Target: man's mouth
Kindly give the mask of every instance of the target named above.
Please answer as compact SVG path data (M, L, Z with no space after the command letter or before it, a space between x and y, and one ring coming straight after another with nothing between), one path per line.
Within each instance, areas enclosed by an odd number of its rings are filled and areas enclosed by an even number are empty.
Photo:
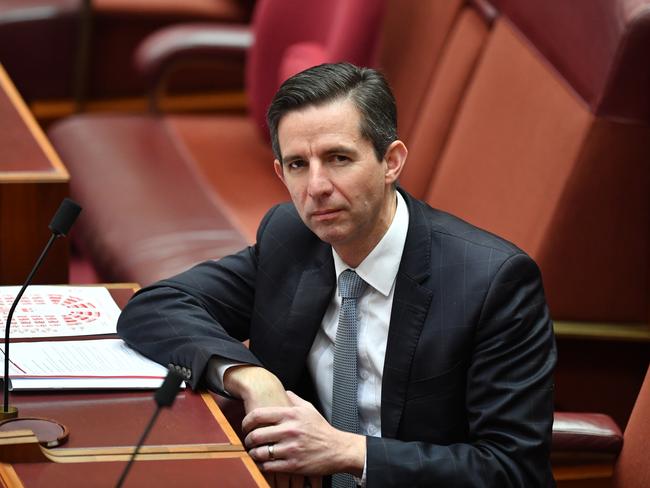
M339 209L323 209L312 212L311 216L313 220L324 221L329 220L334 218L342 211Z

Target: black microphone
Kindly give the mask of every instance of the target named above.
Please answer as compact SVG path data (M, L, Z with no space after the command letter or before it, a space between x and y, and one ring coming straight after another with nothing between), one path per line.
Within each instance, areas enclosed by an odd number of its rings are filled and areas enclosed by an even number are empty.
M61 236L65 236L68 232L81 211L81 207L71 199L65 198L59 207L48 226L52 233L44 249L13 302L8 315L5 328L4 355L4 369L3 392L4 401L3 406L3 410L0 414L0 419L9 419L17 417L18 412L14 406L10 409L8 404L10 380L9 375L9 341L11 321L15 310L22 296L40 267L45 257L56 239Z
M122 473L115 488L121 488L137 454L144 443L160 412L163 407L171 407L178 393L180 386L184 379L181 375L174 370L170 369L162 384L153 396L156 403L156 409L143 433L134 450L129 461Z
M48 227L52 233L58 236L66 236L82 209L78 204L69 198L65 198L60 205L59 208L53 217Z

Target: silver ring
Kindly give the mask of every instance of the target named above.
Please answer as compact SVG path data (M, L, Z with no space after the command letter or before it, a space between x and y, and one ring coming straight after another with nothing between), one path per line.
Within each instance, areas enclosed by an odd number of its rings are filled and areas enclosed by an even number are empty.
M271 461L275 460L274 451L274 444L268 444L267 446L269 458Z

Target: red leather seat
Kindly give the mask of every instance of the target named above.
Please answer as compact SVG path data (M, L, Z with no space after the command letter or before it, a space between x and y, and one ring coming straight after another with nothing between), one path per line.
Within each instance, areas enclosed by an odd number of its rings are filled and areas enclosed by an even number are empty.
M650 222L648 195L650 188L650 91L650 66L646 61L650 35L650 1L644 0L543 1L499 0L493 4L500 11L481 46L480 55L468 81L439 157L431 160L425 198L431 205L451 212L515 242L534 257L541 268L550 307L555 320L648 322ZM420 125L410 145L412 152L420 152L420 144L427 145L426 134L433 122ZM433 97L423 103L422 109L433 120L441 102Z
M648 454L650 450L650 367L638 396L630 418L624 432L624 440L623 447L616 463L614 473L614 488L642 488L650 486L650 465L648 461Z
M93 98L124 97L144 94L145 86L132 67L132 53L145 36L164 26L181 22L203 21L244 24L249 22L254 0L186 0L181 2L168 0L95 0L88 2L81 0L4 0L0 5L0 61L6 68L25 100L61 99L72 98L76 89L82 88L87 96ZM176 81L176 89L195 90L207 88L242 89L244 57L225 59L226 64L211 70L202 69L202 73L220 73L219 81L208 83L183 78ZM85 70L82 87L75 87L75 69ZM81 46L84 41L88 43L88 58L84 57ZM85 59L88 65L84 68L76 66ZM82 26L89 27L87 41Z
M337 56L365 65L371 57L382 1L357 0L365 9L350 9L350 1L306 3L296 0L261 0L257 3L253 24L255 41L249 55L247 68L248 90L251 101L251 115L147 116L76 116L57 124L48 134L71 173L71 192L86 209L77 225L78 242L97 267L102 279L135 281L144 284L177 272L207 257L216 258L239 249L254 239L254 232L263 213L274 203L287 199L284 188L272 171L273 156L265 138L264 112L279 83L278 68L286 45L302 41L329 43L330 21L342 7L357 16L346 16L350 53L339 52ZM367 47L361 53L358 45Z
M587 3L552 0L540 3L521 0L420 2L406 10L401 2L389 2L376 58L394 87L400 113L400 132L411 150L401 184L439 209L448 210L513 241L538 260L554 319L633 322L648 320L648 282L646 274L650 241L648 191L650 186L649 99L646 81L650 79L650 67L642 58L650 36L648 0L599 0ZM278 50L266 57L262 44L276 31L257 16L257 45L252 49L248 70L253 120L238 117L178 116L150 120L168 134L183 166L210 189L206 198L216 202L224 218L250 242L262 213L274 202L286 196L270 170L271 153L255 132L265 133L262 114L277 83L277 68L294 66L291 55L305 55L300 49ZM94 176L113 169L128 179L131 174L144 174L151 161L131 162L111 155L123 142L102 128L124 119L90 118L64 122L49 133L72 173L72 190L76 195L103 200L101 213L123 213L110 199L113 190L97 182L102 177L84 177L82 166L92 166ZM325 34L315 34L308 18L303 18L299 28L280 29L285 47L300 42L325 43ZM84 239L97 243L116 232L99 213L84 226ZM152 205L159 194L172 195L173 191L152 188L151 192L131 195L124 206ZM105 148L101 157L84 155L86 141L74 127L86 122L94 143ZM118 257L126 250L106 251L103 244L90 247L94 262L106 255ZM143 275L133 268L127 278L145 282L152 276L165 276L166 268ZM122 247L143 237L134 234L124 236ZM260 1L259 12L268 5Z
M555 416L551 457L555 476L559 486L576 486L570 483L576 482L581 486L610 486L614 488L645 488L650 486L650 466L647 461L650 448L650 366L638 395L631 415L623 434L613 421L606 415L590 413L557 412Z

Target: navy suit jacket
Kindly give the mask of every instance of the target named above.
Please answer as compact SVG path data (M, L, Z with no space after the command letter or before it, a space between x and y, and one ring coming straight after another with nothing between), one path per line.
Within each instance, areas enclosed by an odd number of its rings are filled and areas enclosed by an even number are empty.
M409 227L403 255L397 276L382 383L381 438L367 437L367 486L541 487L553 486L549 457L553 412L553 371L556 359L554 336L538 268L526 254L512 244L444 212L436 210L402 192L409 210ZM220 260L203 263L186 272L141 290L123 310L117 330L129 345L162 364L175 364L191 370L190 386L199 386L208 361L214 355L241 362L262 365L277 375L285 387L318 404L306 366L306 358L336 286L331 246L319 240L301 221L293 204L282 204L271 209L260 224L256 245ZM250 350L239 341L250 338Z

